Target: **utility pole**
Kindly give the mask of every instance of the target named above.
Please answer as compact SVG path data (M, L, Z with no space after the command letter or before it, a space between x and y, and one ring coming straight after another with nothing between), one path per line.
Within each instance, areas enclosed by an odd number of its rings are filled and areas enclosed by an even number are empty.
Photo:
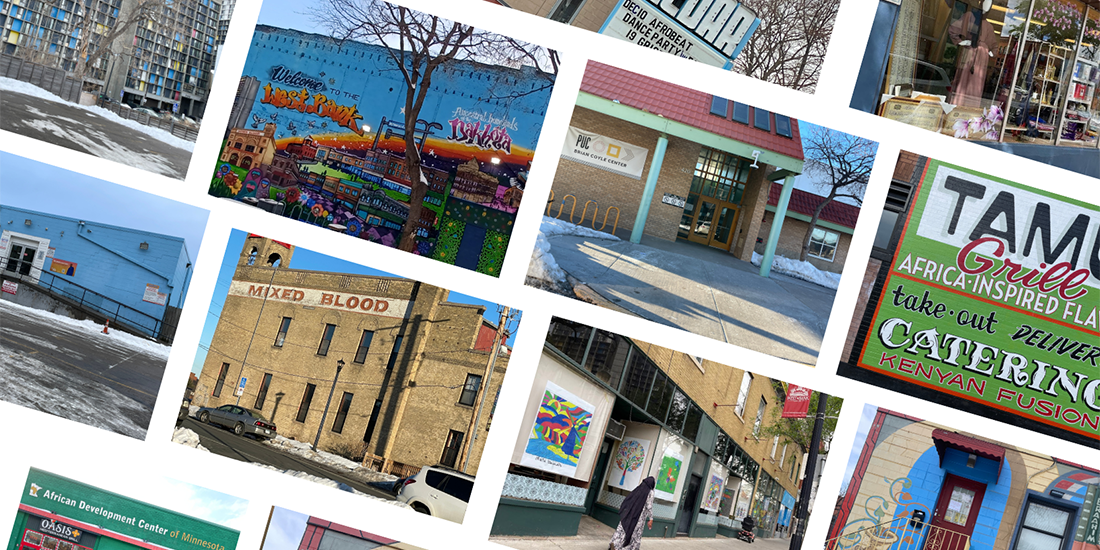
M819 393L814 425L806 468L806 473L796 506L795 515L797 527L791 538L789 550L801 550L806 528L806 520L808 516L808 503L811 492L813 481L816 475L816 467L818 459L818 449L821 443L827 405L828 395L824 393Z
M237 381L239 387L240 380L243 376L243 371L247 363L247 358L256 334L262 315L263 310L266 305L267 296L270 292L278 267L274 265L271 278L265 291L264 296L259 313L257 316L257 320L251 335L249 343L246 349ZM235 404L239 406L240 399L244 392L244 388L239 388L239 390L234 390L237 394L237 398Z
M503 306L494 342L482 384L481 397L472 416L472 421L468 430L468 442L464 449L461 471L466 474L469 462L475 443L478 438L480 418L489 392L491 378L500 349L507 336L506 324L510 311L510 307Z
M318 442L326 420L328 411L331 403L331 399L341 371L345 364L344 360L340 359L337 363L336 373L333 381L323 414L315 439L312 445L312 450L316 451Z

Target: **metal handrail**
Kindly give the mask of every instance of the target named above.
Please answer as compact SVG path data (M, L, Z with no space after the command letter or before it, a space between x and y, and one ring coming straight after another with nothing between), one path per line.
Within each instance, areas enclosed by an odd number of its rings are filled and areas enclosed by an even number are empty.
M971 537L965 534L932 525L926 521L920 521L905 516L859 529L827 540L825 544L825 550L968 550L971 546Z
M17 260L8 259L2 273L8 278L16 278L22 282L31 284L39 289L73 303L77 308L109 320L115 325L129 328L170 344L176 327L163 321L78 284L64 279L49 271L33 268L38 272L36 277L29 274L22 274L17 269L9 269L12 262ZM48 284L44 283L41 275L49 275Z

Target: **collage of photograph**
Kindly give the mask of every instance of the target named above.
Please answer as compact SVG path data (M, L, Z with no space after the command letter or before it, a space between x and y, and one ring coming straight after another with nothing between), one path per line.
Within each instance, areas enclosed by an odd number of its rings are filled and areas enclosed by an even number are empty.
M0 521L12 521L7 550L327 550L486 548L492 550L1100 550L1100 93L1100 0L0 0L0 412L6 452L0 455Z

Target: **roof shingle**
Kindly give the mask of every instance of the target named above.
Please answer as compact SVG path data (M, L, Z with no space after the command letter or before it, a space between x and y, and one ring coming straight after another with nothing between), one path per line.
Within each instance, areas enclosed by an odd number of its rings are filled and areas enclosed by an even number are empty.
M859 207L833 200L827 205L822 212L819 219L854 229L860 211ZM824 197L798 189L793 189L788 205L789 210L812 217L814 211ZM769 206L777 206L783 185L779 182L773 182L770 190L768 202Z

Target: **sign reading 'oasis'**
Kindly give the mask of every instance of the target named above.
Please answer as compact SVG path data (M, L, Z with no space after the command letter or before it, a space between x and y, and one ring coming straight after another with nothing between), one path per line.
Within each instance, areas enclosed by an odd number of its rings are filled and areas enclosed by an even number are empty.
M1100 335L1097 310L1100 300L1100 212L1096 207L938 162L932 160L921 182L860 357L860 366L1093 438L1100 429Z

